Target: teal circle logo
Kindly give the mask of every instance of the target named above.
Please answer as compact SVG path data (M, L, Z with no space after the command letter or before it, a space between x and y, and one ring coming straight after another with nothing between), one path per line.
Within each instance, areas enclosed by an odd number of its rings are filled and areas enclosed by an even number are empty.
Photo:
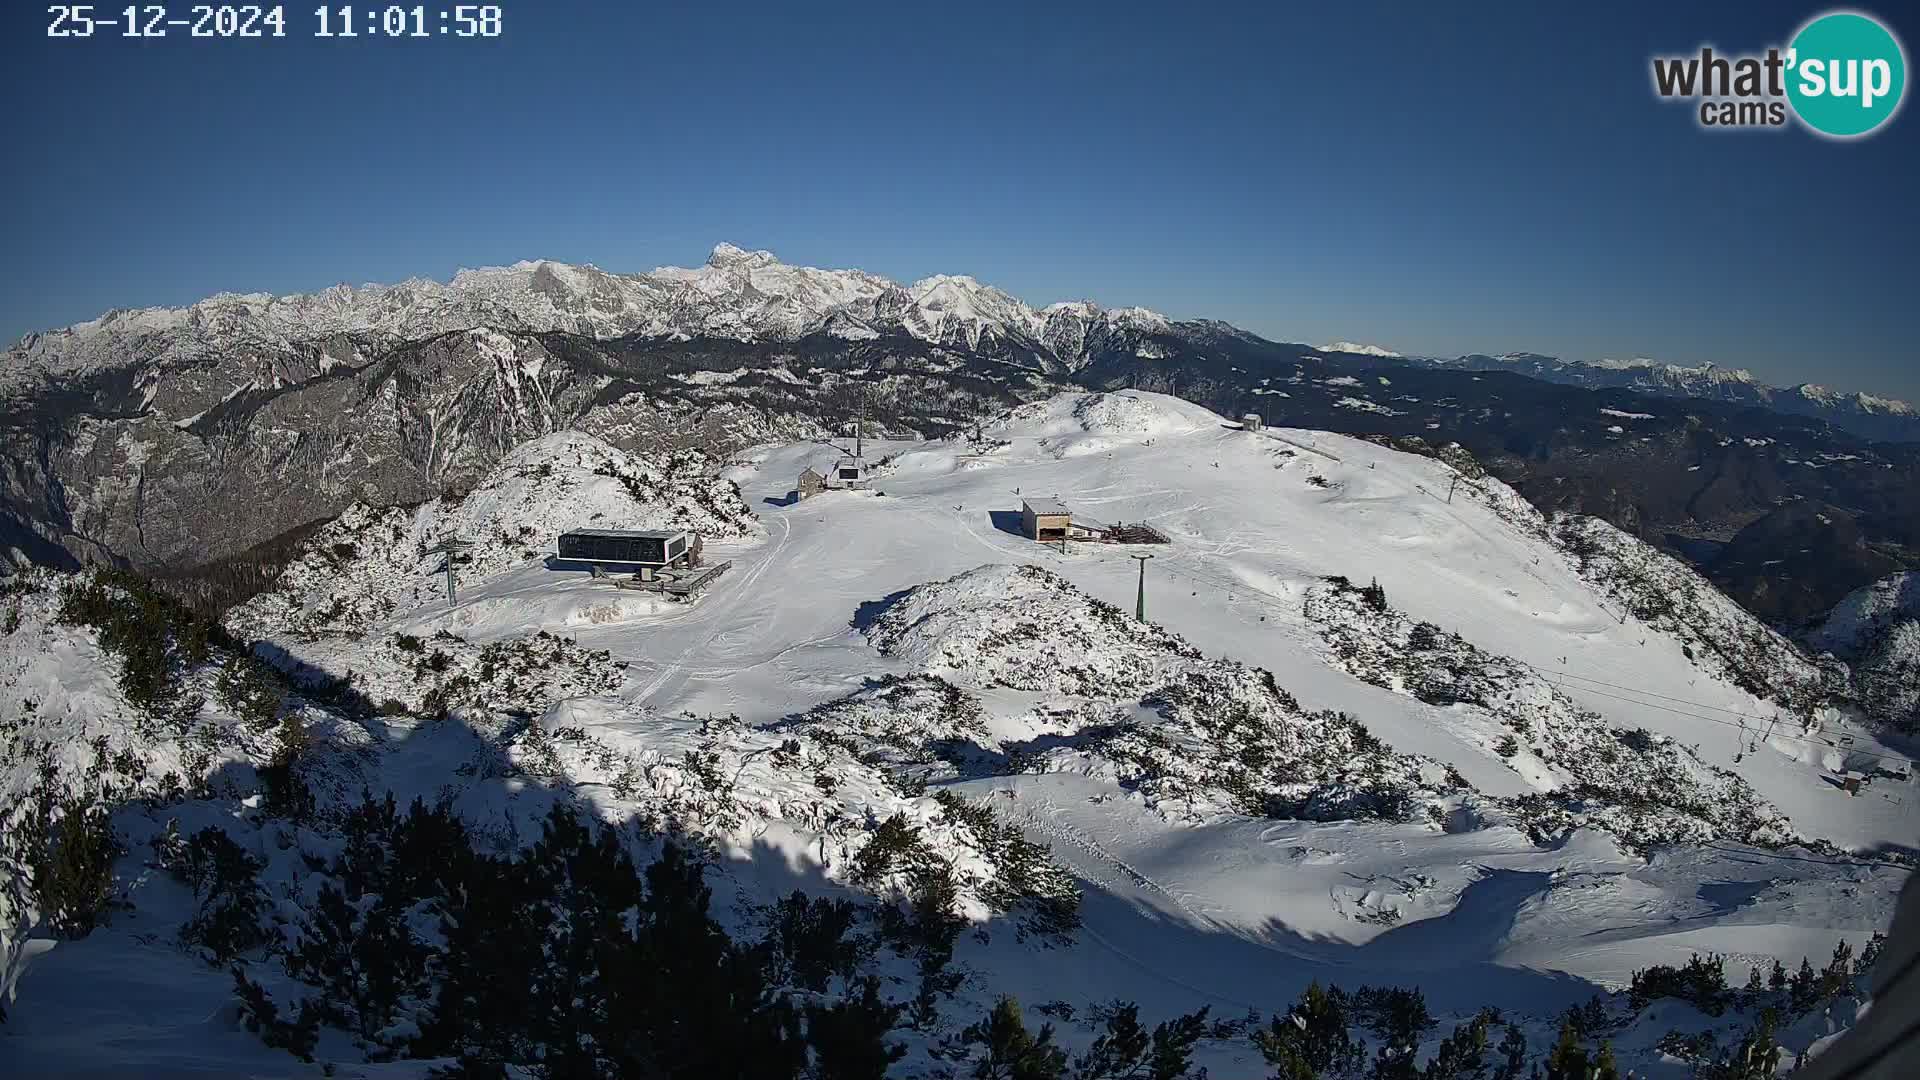
M1886 27L1869 16L1851 12L1834 12L1812 19L1794 38L1789 48L1787 96L1795 113L1810 128L1829 137L1848 138L1867 134L1885 123L1898 109L1904 95L1906 59L1900 43Z

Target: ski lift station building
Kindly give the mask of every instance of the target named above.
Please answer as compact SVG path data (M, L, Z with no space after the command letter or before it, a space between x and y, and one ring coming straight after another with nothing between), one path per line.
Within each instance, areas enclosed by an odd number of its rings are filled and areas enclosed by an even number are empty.
M868 484L867 465L862 455L856 454L842 456L834 466L831 474L826 481L826 487L859 490L866 488Z
M1111 528L1102 523L1082 518L1076 519L1069 507L1058 499L1034 498L1022 500L1022 529L1028 538L1041 542L1059 542L1069 540L1095 540L1104 538Z
M687 530L651 530L645 531L580 529L562 533L557 542L559 562L613 570L633 570L645 576L653 571L669 567L691 565L696 561L700 547L697 537Z
M1036 499L1024 500L1022 506L1022 520L1023 530L1030 539L1044 542L1066 540L1072 524L1070 509L1057 499Z

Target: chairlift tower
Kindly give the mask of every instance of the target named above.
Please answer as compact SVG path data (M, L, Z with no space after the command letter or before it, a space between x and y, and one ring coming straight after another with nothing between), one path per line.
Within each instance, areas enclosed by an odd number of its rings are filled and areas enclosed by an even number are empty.
M456 567L458 556L475 546L475 542L457 538L446 538L427 550L426 554L441 554L444 558L442 569L446 576L447 602L450 609L455 606L457 599Z
M1153 559L1155 556L1151 554L1134 554L1130 556L1139 563L1139 581L1136 606L1136 620L1143 623L1147 621L1144 588L1144 574L1146 561Z

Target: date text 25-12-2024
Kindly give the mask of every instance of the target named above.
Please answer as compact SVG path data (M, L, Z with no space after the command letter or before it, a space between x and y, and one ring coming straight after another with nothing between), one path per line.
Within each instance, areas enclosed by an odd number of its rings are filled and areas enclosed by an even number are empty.
M285 5L194 5L187 7L135 4L116 10L104 5L49 5L49 38L90 38L100 36L153 39L172 37L203 38L284 38L289 36L289 22ZM333 39L378 38L498 38L504 31L504 6L463 4L446 7L411 5L317 7L312 13L311 37Z

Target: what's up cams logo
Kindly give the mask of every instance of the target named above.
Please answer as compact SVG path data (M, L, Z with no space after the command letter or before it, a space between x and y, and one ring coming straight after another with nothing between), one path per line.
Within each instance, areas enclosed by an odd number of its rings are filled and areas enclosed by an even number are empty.
M1771 46L1764 54L1724 56L1705 46L1695 55L1654 57L1651 62L1654 91L1661 99L1697 102L1697 123L1708 129L1782 128L1792 117L1818 135L1841 139L1865 136L1883 127L1897 112L1904 96L1907 61L1902 45L1887 26L1871 16L1851 11L1836 11L1817 16L1801 27L1784 50Z

